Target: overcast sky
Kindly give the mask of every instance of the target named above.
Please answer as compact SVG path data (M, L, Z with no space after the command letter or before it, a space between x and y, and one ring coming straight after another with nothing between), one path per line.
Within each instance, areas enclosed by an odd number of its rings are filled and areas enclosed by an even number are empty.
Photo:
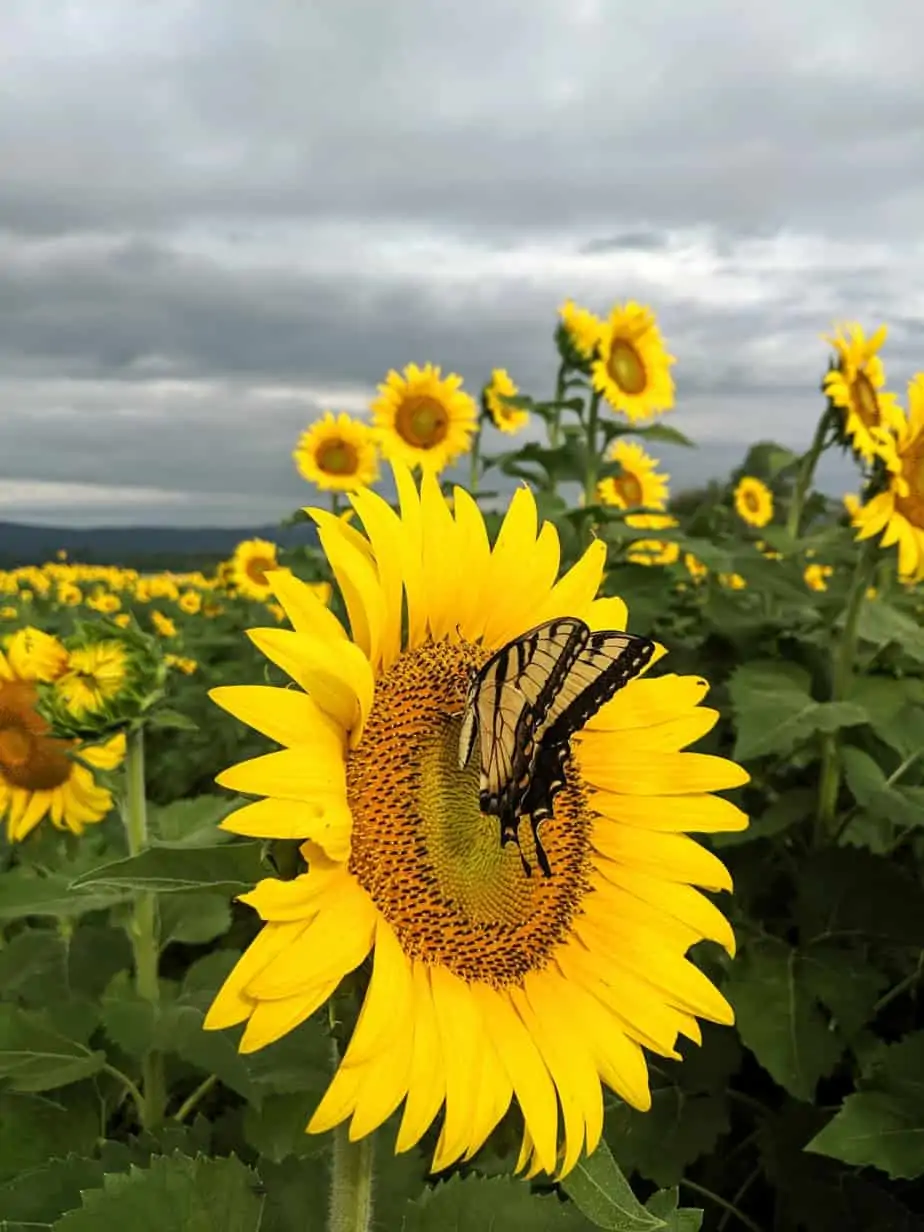
M474 393L494 366L506 366L526 392L548 393L556 306L568 295L602 313L613 300L637 298L654 306L674 355L679 404L668 420L700 443L698 452L659 451L677 486L728 470L760 436L804 448L814 427L827 351L820 337L837 317L889 323L889 383L898 390L924 361L924 93L921 73L924 9L895 0L783 0L769 7L732 0L474 0L454 5L414 0L2 0L0 22L0 521L241 525L271 521L312 498L289 456L298 433L325 407L361 412L388 368L431 361L461 372ZM850 485L850 472L834 469L827 482L837 493Z

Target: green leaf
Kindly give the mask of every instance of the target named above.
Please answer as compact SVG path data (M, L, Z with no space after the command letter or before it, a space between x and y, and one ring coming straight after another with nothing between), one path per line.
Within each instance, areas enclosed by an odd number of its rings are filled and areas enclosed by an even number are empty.
M795 664L773 660L742 664L734 671L728 686L737 719L737 738L734 753L735 760L748 760L770 754L786 754L819 732L829 733L844 727L867 722L867 716L863 708L852 702L816 702L810 695L810 679L806 671Z
M651 1232L665 1225L665 1221L645 1208L635 1196L627 1180L612 1155L606 1141L601 1141L593 1155L581 1159L571 1173L561 1182L562 1187L579 1209L595 1226L617 1232Z
M167 707L158 707L152 711L147 720L148 725L152 728L163 730L177 730L195 732L199 731L198 725L185 714Z
M855 1037L871 1018L878 998L888 983L888 978L879 970L872 966L853 948L847 949L834 942L821 942L801 954L801 970L807 987L815 998L830 1011L837 1025L849 1040Z
M586 1224L574 1206L563 1203L555 1195L539 1197L532 1194L526 1182L511 1178L485 1178L471 1177L464 1180L456 1175L424 1193L420 1199L407 1202L400 1232L485 1232L492 1229L528 1229L532 1232L557 1232L561 1229L586 1228ZM645 1213L649 1221L645 1228L657 1228L664 1225Z
M69 1212L54 1225L55 1232L104 1232L108 1229L129 1229L133 1232L259 1232L262 1204L257 1175L235 1158L195 1159L176 1154L153 1159L149 1167L144 1169L133 1166L128 1173L105 1175L102 1188L82 1192L82 1209Z
M263 1160L259 1163L260 1176L267 1192L259 1232L326 1232L328 1224L325 1198L329 1185L329 1162L324 1156L309 1158L290 1157L278 1164ZM373 1227L387 1230L401 1224L386 1224L380 1220L378 1196L376 1191L374 1206Z
M246 802L241 796L207 794L192 798L175 800L171 804L161 807L148 803L151 832L156 843L173 847L211 847L231 840L233 836L219 828L219 823Z
M61 986L67 981L66 947L61 937L49 929L27 929L14 937L0 949L0 996L8 1000L18 1000L28 1005L39 1005L60 995Z
M225 934L231 926L231 910L227 897L221 893L210 891L198 891L190 893L177 893L166 896L160 904L160 940L162 947L174 942L189 944L205 944Z
M0 1005L0 1075L14 1091L35 1093L66 1086L99 1072L106 1063L106 1054L91 1049L78 1039L71 1039L62 1034L52 1025L47 1011L41 1012L27 1011L11 1005Z
M857 624L857 631L860 642L869 642L879 648L896 643L906 655L918 662L924 662L924 629L911 617L877 598L866 602L861 606ZM837 624L843 625L843 616Z
M0 879L0 921L22 919L30 916L56 918L77 916L105 909L127 900L130 895L119 889L94 886L92 890L77 892L68 876L59 874L36 876L31 870L16 869L4 873Z
M671 444L696 449L696 443L675 428L661 423L656 423L645 426L606 419L599 425L603 438L607 444L614 439L625 435L638 436L650 441Z
M924 1173L924 1105L914 1106L886 1092L870 1091L850 1095L826 1127L807 1145L806 1150L835 1158L854 1165L878 1167L893 1179L918 1177Z
M99 1132L99 1099L91 1083L67 1087L52 1098L40 1095L19 1094L9 1090L0 1090L0 1181L46 1164L50 1158L65 1156L70 1151L88 1155L94 1149Z
M688 1167L701 1156L713 1150L718 1138L730 1128L725 1096L707 1094L690 1095L674 1085L653 1091L651 1111L639 1112L621 1103L607 1112L606 1139L615 1156L625 1168L634 1170L647 1179L661 1186L671 1186L679 1183Z
M659 1191L652 1195L645 1204L645 1208L665 1222L667 1232L700 1232L705 1211L697 1208L679 1208L679 1191L677 1187Z
M803 948L810 942L836 934L888 940L924 948L924 891L919 880L893 861L856 848L830 848L805 856L798 871L796 912Z
M249 1107L244 1114L244 1134L249 1145L263 1158L278 1163L293 1155L303 1157L327 1153L326 1143L317 1136L306 1134L306 1127L317 1105L317 1097L313 1094L298 1091L297 1093L271 1095L264 1099L260 1107Z
M50 1225L62 1215L80 1205L81 1191L102 1185L104 1166L102 1160L70 1155L63 1159L53 1159L41 1166L19 1174L0 1186L0 1227L11 1225Z
M710 835L710 842L716 847L737 846L762 839L772 838L803 822L814 814L817 803L817 789L805 788L793 788L777 799L762 813L752 817L746 830Z
M219 847L199 848L187 846L152 846L137 855L105 864L81 874L72 884L75 889L91 886L125 890L148 890L160 893L174 893L182 891L220 887L236 893L251 889L264 875L260 863L260 844L256 842L234 842Z
M726 994L735 1009L737 1027L742 1040L776 1081L797 1098L812 1101L818 1080L833 1070L842 1052L842 1044L832 1032L814 997L802 956L782 942L766 941L747 947L734 963Z

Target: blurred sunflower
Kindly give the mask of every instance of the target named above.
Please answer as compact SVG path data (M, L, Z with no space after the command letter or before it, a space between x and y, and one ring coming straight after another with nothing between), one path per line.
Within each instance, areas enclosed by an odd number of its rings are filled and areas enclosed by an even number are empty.
M606 455L607 460L617 462L622 470L618 476L607 477L598 484L597 495L601 503L625 509L641 507L652 509L663 509L668 496L669 475L657 472L658 460L648 455L640 445L617 438Z
M823 390L833 404L843 412L842 420L843 434L856 454L866 463L883 456L883 443L903 418L894 393L884 391L885 370L878 352L887 337L887 327L883 324L867 339L860 325L853 323L837 327L835 336L825 338L837 352L837 366L827 373L823 382Z
M880 544L883 548L898 544L898 569L900 577L909 582L924 580L924 373L917 373L909 384L907 417L901 415L895 424L887 490L876 495L854 513L853 524L859 531L857 538L863 540L883 532Z
M232 583L243 596L257 600L265 600L273 594L267 576L270 571L278 569L277 548L274 543L261 539L253 539L240 542L237 546L230 563L229 578Z
M65 671L55 680L55 689L69 714L78 719L90 713L97 713L105 707L107 701L117 696L125 684L128 672L128 662L125 646L117 640L105 640L70 650Z
M57 828L81 834L85 826L102 820L114 805L111 793L94 780L93 770L114 770L125 756L125 736L120 733L102 745L88 746L53 738L48 724L36 711L37 694L34 682L16 679L6 657L0 652L0 820L5 819L9 842L22 841L47 815Z
M151 611L151 622L156 633L160 636L166 638L176 637L177 631L175 622L169 617L155 609Z
M26 626L12 635L5 645L6 656L11 674L20 679L48 683L57 678L66 668L68 653L62 642L52 635L32 626Z
M698 557L691 553L685 553L683 559L684 565L694 582L698 583L704 580L708 575L708 567L700 561Z
M177 602L180 610L189 615L193 615L198 614L201 609L202 603L202 597L199 591L190 589L183 592L179 597Z
M760 480L754 477L745 476L738 482L733 495L734 507L740 518L752 527L761 528L767 525L773 518L774 506L772 491Z
M576 305L569 298L559 309L561 325L567 341L581 360L593 360L601 343L606 324L593 313Z
M240 1046L246 1053L270 1044L307 1019L373 951L372 971L362 1010L338 1070L307 1129L319 1133L349 1118L351 1139L371 1133L405 1102L396 1149L409 1149L445 1108L433 1165L438 1170L478 1150L516 1096L526 1122L519 1167L563 1176L600 1141L603 1119L602 1080L636 1109L651 1105L644 1049L675 1057L678 1037L701 1038L696 1016L730 1024L733 1011L685 952L704 936L734 950L733 933L721 913L695 887L730 889L725 866L683 832L741 830L747 819L734 805L710 793L747 782L745 771L719 757L681 751L712 729L718 714L701 706L708 684L696 676L632 680L574 739L566 784L542 835L555 875L526 877L516 849L498 843L497 819L479 812L477 764L457 768L461 713L472 670L535 623L568 613L598 629L625 628L627 609L619 598L596 598L605 565L606 545L600 540L557 582L560 544L554 525L539 526L535 499L527 488L516 491L492 549L481 512L466 490L455 488L452 513L432 473L417 488L404 466L395 465L399 513L370 490L352 497L364 534L321 511L311 511L348 611L351 633L290 573L269 577L294 629L252 629L251 639L303 689L244 686L215 689L212 698L285 748L226 770L220 784L261 798L221 823L240 835L300 839L309 871L289 881L265 880L244 897L266 924L218 993L205 1022L210 1030L247 1022ZM523 834L525 854L533 858L531 835Z
M803 577L806 585L815 592L822 592L828 589L828 580L833 573L833 566L813 563L804 568Z
M377 451L374 432L368 425L343 413L335 417L329 410L300 436L293 457L300 475L323 491L338 491L351 492L374 483L378 475Z
M630 542L627 548L627 558L631 563L646 566L661 566L675 564L680 556L680 547L676 542L653 539L638 539ZM637 529L661 530L677 528L679 522L673 517L666 514L635 514L626 516L625 521L627 525Z
M501 431L508 434L515 434L529 423L529 414L527 410L509 405L504 399L516 397L520 391L505 369L494 369L491 380L485 388L484 393L485 405L495 426Z
M623 412L633 424L671 408L674 403L674 386L669 367L676 361L666 350L653 312L648 308L631 301L613 309L603 329L599 347L599 354L592 367L593 386L615 410Z
M378 429L378 438L383 454L388 458L435 474L469 449L478 423L477 407L472 398L462 390L462 377L452 373L442 379L440 367L428 364L421 368L414 364L408 364L401 375L393 369L379 389L379 396L371 405L372 418Z

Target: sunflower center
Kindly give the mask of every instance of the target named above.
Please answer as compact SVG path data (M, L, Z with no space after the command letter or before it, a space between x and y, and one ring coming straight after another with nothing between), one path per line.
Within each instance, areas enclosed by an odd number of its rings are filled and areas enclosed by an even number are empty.
M627 507L636 507L644 504L644 495L642 485L635 475L625 472L613 480L613 486L616 493Z
M0 774L11 786L30 791L50 790L65 783L70 776L71 764L66 754L64 743L46 736L47 724L32 708L35 692L16 681L0 687Z
M877 426L880 421L880 415L878 399L874 388L867 375L861 372L856 375L851 387L851 396L854 410L867 428Z
M258 585L264 586L268 585L266 571L276 569L276 562L267 556L253 556L246 563L245 572L249 579Z
M469 673L488 658L484 649L467 643L430 643L404 654L377 683L375 700L361 743L347 762L347 791L353 818L351 870L393 928L407 956L447 967L461 978L501 986L520 982L526 973L545 966L556 944L564 939L588 889L590 823L584 791L574 770L555 803L555 815L542 824L542 838L553 872L551 879L539 874L529 820L520 822L520 843L533 875L527 876L513 843L501 848L499 819L481 813L478 802L479 770L477 749L465 770L458 768L458 742Z
M396 414L395 427L400 436L411 446L421 449L427 449L437 446L447 437L449 426L449 417L445 407L437 400L425 395L410 395L401 402Z
M639 395L645 390L647 383L647 375L644 363L639 353L633 344L623 339L617 339L612 343L607 364L607 371L614 382L623 391L631 395Z
M349 442L339 438L333 438L321 445L317 452L317 464L319 469L329 474L340 475L350 475L355 473L358 468L358 456L356 448Z
M909 487L909 492L907 496L896 498L896 509L917 529L924 530L924 436L921 436L905 454L903 458L902 474Z
M742 495L743 502L746 509L752 513L756 513L760 511L760 502L758 494L752 489L747 489Z

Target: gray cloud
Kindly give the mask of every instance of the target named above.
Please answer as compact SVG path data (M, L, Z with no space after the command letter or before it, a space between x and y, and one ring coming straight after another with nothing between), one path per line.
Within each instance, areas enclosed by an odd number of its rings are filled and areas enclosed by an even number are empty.
M770 435L800 447L811 433L826 350L819 337L837 317L892 321L888 369L898 387L922 361L924 251L917 238L924 201L924 104L916 52L924 35L924 14L893 1L747 8L728 0L658 0L616 13L601 0L511 0L447 10L413 0L297 4L294 0L167 0L126 9L120 0L6 0L0 21L7 102L0 115L0 510L28 516L117 516L120 495L106 504L105 484L192 495L131 506L160 520L267 518L307 499L289 458L297 434L324 405L361 409L389 367L430 360L462 373L472 390L499 364L540 394L554 376L551 337L557 306L568 294L598 311L630 296L653 304L678 362L676 426L704 443L696 454L664 452L677 482L695 482L733 466L750 440ZM97 493L40 489L31 501L12 482L103 484ZM828 483L837 492L850 484L835 465Z

